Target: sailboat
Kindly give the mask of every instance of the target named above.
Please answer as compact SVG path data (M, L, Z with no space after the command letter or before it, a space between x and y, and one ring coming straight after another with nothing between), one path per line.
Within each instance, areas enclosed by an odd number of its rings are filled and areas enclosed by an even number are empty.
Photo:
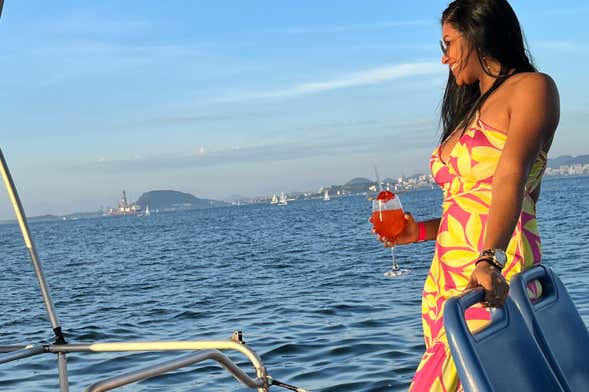
M277 204L277 205L281 206L288 205L286 195L283 193L285 192L281 192L279 200Z
M272 198L271 200L271 204L278 204L279 201L277 196L276 193L274 193Z
M147 204L144 212L144 216L150 216L150 212L149 207Z
M328 190L325 190L323 200L325 201L329 201L330 199L329 193Z

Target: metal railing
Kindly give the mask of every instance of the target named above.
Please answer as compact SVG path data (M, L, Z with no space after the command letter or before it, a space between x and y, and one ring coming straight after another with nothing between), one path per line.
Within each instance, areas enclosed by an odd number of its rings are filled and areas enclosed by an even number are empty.
M236 331L231 340L223 341L171 341L149 342L117 342L82 344L64 344L0 346L0 364L6 363L46 353L61 354L65 358L65 353L75 353L90 352L94 353L144 351L203 351L199 353L194 353L126 373L97 382L86 388L84 392L98 392L111 390L132 383L160 375L207 360L213 360L220 364L244 385L250 388L255 388L260 392L266 392L271 385L276 385L274 380L266 374L266 370L260 358L243 342L241 332ZM256 371L256 377L252 378L230 359L218 350L233 350L242 353L251 363ZM67 369L65 368L60 371L60 391L68 391L68 383L61 380L67 380ZM293 390L303 391L300 387Z

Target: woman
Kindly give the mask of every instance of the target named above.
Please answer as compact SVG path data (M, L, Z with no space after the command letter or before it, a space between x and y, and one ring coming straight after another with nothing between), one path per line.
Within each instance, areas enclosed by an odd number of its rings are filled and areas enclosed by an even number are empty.
M436 239L435 255L425 284L422 301L422 315L426 349L411 386L412 391L453 391L462 389L450 353L443 324L443 307L446 299L472 287L481 286L485 289L487 306L501 306L508 293L508 282L514 274L541 262L541 251L534 209L540 192L540 183L546 164L547 156L559 119L559 100L557 88L549 76L537 72L527 54L518 20L506 0L455 0L442 14L442 63L448 65L450 71L442 106L443 133L440 144L433 153L430 164L433 176L444 192L442 218L418 223L410 214L405 215L408 224L394 243L402 244ZM489 311L483 307L467 311L466 318L472 327L484 325L489 319ZM532 294L538 295L536 287L530 287Z

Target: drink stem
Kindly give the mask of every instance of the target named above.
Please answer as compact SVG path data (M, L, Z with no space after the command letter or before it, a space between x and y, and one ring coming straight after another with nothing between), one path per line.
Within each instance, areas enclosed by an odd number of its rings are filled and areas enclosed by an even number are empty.
M399 270L399 265L397 264L394 247L395 246L391 246L392 262L392 270L395 271Z

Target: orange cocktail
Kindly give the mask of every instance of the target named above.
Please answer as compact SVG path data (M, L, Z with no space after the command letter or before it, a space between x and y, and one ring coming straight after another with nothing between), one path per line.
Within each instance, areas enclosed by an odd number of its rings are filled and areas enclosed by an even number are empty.
M395 194L387 190L379 193L376 199L373 200L371 221L376 233L390 240L394 240L402 231L404 229L405 223L404 213L399 199Z
M402 209L398 208L399 209L383 210L377 210L372 212L372 221L374 229L378 234L390 240L394 240L404 229L405 223L404 213Z

